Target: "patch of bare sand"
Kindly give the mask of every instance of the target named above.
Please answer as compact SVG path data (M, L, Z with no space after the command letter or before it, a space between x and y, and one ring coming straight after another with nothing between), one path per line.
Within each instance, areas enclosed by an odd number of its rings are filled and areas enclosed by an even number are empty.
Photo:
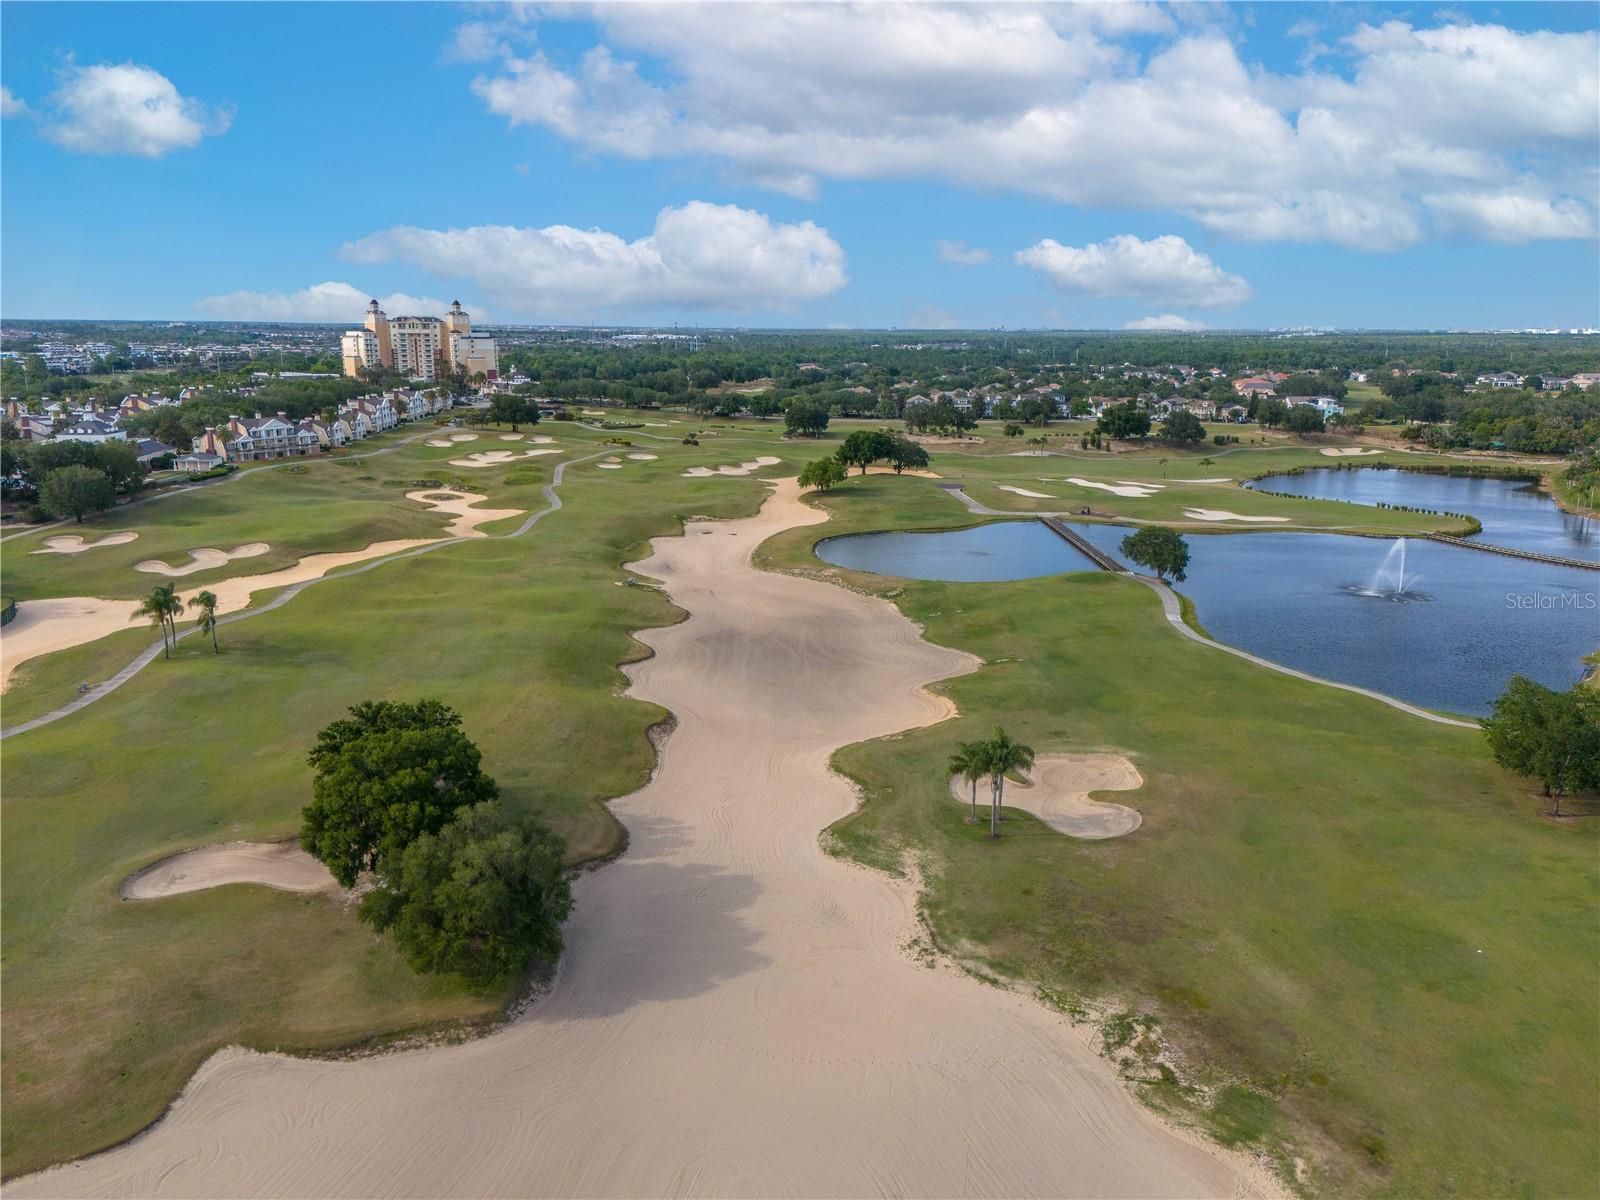
M521 451L501 450L474 452L464 457L448 460L451 465L469 468L477 468L501 465L534 457L561 453L555 448L538 448L536 449L525 449Z
M1264 524L1288 523L1290 518L1282 516L1256 515L1242 515L1230 511L1206 508L1184 508L1184 515L1193 520L1209 522L1234 522Z
M339 892L339 886L324 865L292 841L275 843L236 842L206 846L165 858L127 877L118 891L125 900L149 900L232 884L251 883L292 892Z
M929 469L919 468L906 468L897 474L924 478L942 478L939 474ZM870 465L867 470L867 474L896 474L892 466L880 465Z
M758 456L753 459L742 462L737 465L721 465L714 468L699 466L691 467L680 473L687 477L708 477L716 475L735 476L747 475L766 466L776 465L781 462L781 458L769 456Z
M133 569L140 572L161 574L171 577L182 577L196 572L224 566L232 560L259 556L270 551L270 544L261 542L241 544L226 552L213 548L202 548L189 551L189 562L175 568L162 560L145 560L135 564Z
M1025 784L1007 781L1003 803L1030 813L1055 830L1079 839L1099 840L1123 836L1138 828L1142 819L1138 810L1119 804L1090 799L1091 791L1130 790L1143 786L1142 776L1128 759L1117 754L1039 754ZM954 798L966 806L971 804L971 785L959 776L951 778L951 790ZM988 782L980 780L978 801L981 817L987 820Z
M432 510L454 514L454 518L445 528L445 534L450 537L485 537L489 535L476 528L480 525L522 514L527 510L515 509L480 509L473 506L487 499L484 495L446 489L432 489L406 493L406 499L425 504Z
M1000 484L996 485L999 490L1008 492L1029 498L1052 499L1057 499L1057 497L1023 488L1017 486Z
M1124 481L1117 483L1090 480L1079 477L1067 477L1065 481L1080 487L1100 490L1130 498L1147 498L1157 493L1164 485L1129 481Z
M52 537L45 539L41 548L31 551L32 554L62 554L71 555L97 548L130 543L140 537L137 531L122 531L106 535L93 542L86 542L81 535L65 535Z
M16 617L0 631L0 693L9 689L14 671L30 659L98 639L128 628L137 615L138 601L101 599L89 597L68 597L19 601Z
M653 453L641 452L633 452L626 455L629 460L640 461L653 461L657 460L659 456Z
M630 1196L877 1195L1238 1196L1253 1190L1242 1170L1170 1132L1136 1103L1079 1030L1032 1000L916 961L902 949L918 932L912 888L822 853L817 831L855 808L856 794L827 764L836 747L947 718L953 706L923 685L975 668L970 656L932 645L890 604L817 581L753 570L751 552L773 533L823 520L786 480L755 518L689 524L684 537L659 538L632 571L659 580L689 619L638 635L655 653L627 667L633 696L668 707L679 721L651 782L612 806L631 834L626 856L578 879L565 956L550 994L501 1032L473 1042L335 1063L229 1049L206 1061L162 1121L131 1143L56 1172L11 1181L7 1195Z
M1367 449L1352 447L1337 447L1333 448L1324 448L1319 451L1323 456L1342 457L1376 455L1383 452L1378 449Z

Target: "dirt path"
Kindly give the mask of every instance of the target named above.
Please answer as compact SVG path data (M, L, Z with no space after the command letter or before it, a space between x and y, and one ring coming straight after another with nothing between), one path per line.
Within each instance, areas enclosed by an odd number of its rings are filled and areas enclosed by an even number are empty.
M826 767L832 750L849 742L944 719L950 707L922 685L972 668L967 655L930 645L892 605L823 583L753 570L751 552L775 531L822 520L786 482L754 519L689 524L683 537L656 539L651 556L629 569L660 580L691 618L641 635L657 654L629 668L633 694L669 706L679 719L651 783L613 805L632 838L625 858L579 880L567 954L551 994L506 1030L480 1041L335 1064L229 1050L205 1063L167 1117L149 1133L114 1152L10 1185L7 1195L546 1196L760 1195L1228 1196L1250 1193L1240 1172L1160 1127L1061 1018L1030 1001L915 962L902 949L915 930L910 890L821 854L817 831L854 806L852 790Z

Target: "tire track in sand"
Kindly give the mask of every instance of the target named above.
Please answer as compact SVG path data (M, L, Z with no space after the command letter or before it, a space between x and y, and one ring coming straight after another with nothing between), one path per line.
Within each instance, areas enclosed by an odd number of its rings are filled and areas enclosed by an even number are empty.
M786 480L753 519L691 523L629 569L659 579L689 618L639 635L656 654L627 668L633 694L671 708L678 721L651 783L612 805L631 833L626 856L578 880L568 948L551 994L506 1029L478 1041L347 1062L321 1062L229 1049L206 1061L162 1122L128 1144L88 1160L11 1183L8 1196L360 1196L877 1195L1232 1196L1252 1187L1235 1168L1161 1127L1060 1017L1027 1000L912 961L900 949L915 927L910 889L820 853L817 831L855 805L851 788L826 765L836 746L944 719L952 708L923 685L974 668L968 655L932 645L892 605L821 582L754 570L750 554L773 532L823 520Z

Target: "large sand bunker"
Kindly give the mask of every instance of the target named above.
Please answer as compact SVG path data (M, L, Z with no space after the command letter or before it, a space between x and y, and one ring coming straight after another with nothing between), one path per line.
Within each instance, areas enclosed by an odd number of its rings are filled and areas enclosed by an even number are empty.
M166 858L129 876L118 891L125 900L149 900L232 884L251 883L291 892L336 892L340 888L325 866L293 842L269 843L236 842L203 847Z
M1190 519L1209 522L1223 522L1234 521L1246 523L1269 524L1288 523L1290 518L1281 516L1261 515L1242 515L1230 511L1206 508L1184 508L1184 515Z
M182 577L196 572L224 566L232 560L259 556L270 551L270 544L261 542L241 544L226 552L213 548L202 548L189 551L189 563L174 567L161 560L145 560L135 564L133 569L141 572L162 574L171 577Z
M1231 477L1207 477L1199 479L1187 478L1183 479L1175 478L1171 482L1194 484L1217 484L1231 482Z
M1161 490L1163 485L1130 481L1123 481L1119 483L1108 483L1069 476L1065 481L1085 488L1096 489L1131 498L1148 498Z
M1130 790L1143 786L1142 776L1126 757L1108 754L1055 754L1038 756L1026 784L1007 780L1003 798L1005 805L1027 811L1057 831L1076 838L1094 840L1122 837L1138 828L1142 819L1136 808L1090 799L1091 791ZM971 803L971 785L959 775L951 780L951 794L964 805ZM982 818L987 819L988 782L980 779L978 787L978 804Z
M636 461L653 461L657 460L659 456L653 453L641 452L633 452L626 455L628 459Z
M929 644L891 604L823 583L752 569L753 550L776 532L822 520L787 480L755 518L688 524L686 537L658 538L631 571L660 581L691 619L638 635L654 654L627 667L631 695L674 712L679 722L650 782L610 806L630 832L625 856L577 879L565 955L550 993L504 1030L480 1040L335 1063L229 1049L207 1060L163 1119L133 1141L74 1165L8 1183L7 1195L473 1196L1240 1196L1252 1188L1240 1170L1159 1125L1064 1017L1030 999L915 960L901 948L920 936L912 888L820 852L817 831L856 808L853 788L827 766L837 747L943 719L952 706L921 686L974 668L969 656Z
M130 543L140 537L137 531L122 531L106 535L93 542L86 542L81 535L62 535L45 539L42 547L31 551L32 554L62 554L71 555L97 548Z
M472 506L488 498L484 495L445 489L406 492L406 498L426 505L435 511L455 514L455 518L444 529L449 537L487 537L477 526L521 514L526 510L516 509L479 509Z
M521 451L501 450L474 452L464 457L448 460L451 465L469 468L476 468L496 466L540 456L560 453L558 449L548 448L526 449Z
M751 460L742 462L736 466L730 465L721 465L713 469L699 466L689 468L682 472L683 477L707 477L715 475L743 476L764 467L775 465L781 462L781 458L769 456L758 456Z
M1057 497L1015 486L1000 484L997 489L1029 498L1048 499L1057 499Z
M1380 449L1345 447L1338 448L1324 448L1319 451L1323 456L1341 457L1375 455L1382 453Z
M18 604L17 615L0 633L0 693L9 688L15 670L30 659L98 639L128 628L137 614L139 601L102 599L89 597L66 597L23 601Z

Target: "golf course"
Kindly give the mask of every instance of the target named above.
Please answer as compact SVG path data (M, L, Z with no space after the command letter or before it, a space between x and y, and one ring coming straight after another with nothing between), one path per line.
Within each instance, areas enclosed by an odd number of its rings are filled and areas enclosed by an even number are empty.
M970 440L928 439L926 471L854 473L827 490L802 491L795 475L873 421L834 421L821 437L786 437L781 421L614 409L532 427L410 425L336 454L276 464L4 539L6 587L19 612L0 639L4 665L4 1159L8 1194L700 1194L1589 1195L1600 1166L1600 1032L1593 1019L1597 827L1590 813L1552 821L1534 783L1494 766L1480 730L1429 721L1351 692L1266 669L1180 634L1143 582L1094 569L1002 582L919 581L828 565L816 544L854 532L951 530L1054 512L1091 525L1166 526L1193 540L1289 532L1377 537L1469 532L1464 516L1278 495L1241 485L1264 475L1349 463L1447 467L1450 457L1248 429L1238 444L1088 450L1069 422L1030 442L985 421ZM565 839L576 901L561 962L538 978L477 987L451 975L420 975L318 877L270 887L229 859L199 886L124 887L173 855L249 842L252 863L280 860L312 792L307 754L321 729L364 700L424 697L458 710L509 810L539 816ZM1008 785L1002 837L971 821L946 766L958 746L1001 726L1040 754L1039 772ZM137 604L166 582L221 596L216 650L185 611L170 655ZM578 1154L584 1130L612 1129L616 1152Z

